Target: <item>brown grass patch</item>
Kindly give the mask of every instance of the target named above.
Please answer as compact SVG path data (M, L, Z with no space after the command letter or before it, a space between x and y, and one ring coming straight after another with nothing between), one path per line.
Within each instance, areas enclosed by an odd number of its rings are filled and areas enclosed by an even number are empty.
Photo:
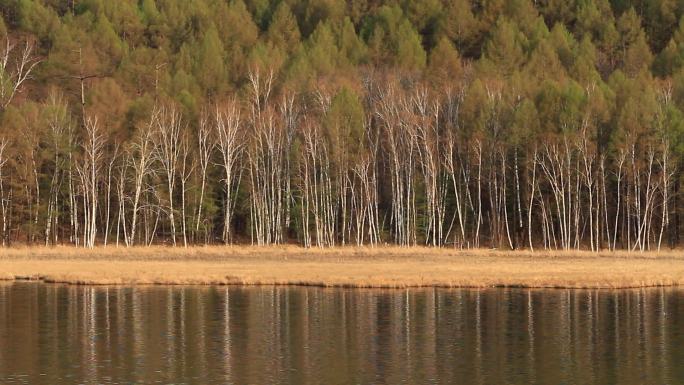
M48 282L88 284L135 285L141 284L244 285L310 285L330 287L372 287L394 288L417 287L478 287L619 288L684 285L684 253L677 251L643 253L622 251L593 253L588 251L544 251L462 250L415 247L411 248L389 247L344 247L328 249L305 249L295 246L258 247L246 246L220 246L181 248L161 247L140 247L132 248L100 247L92 250L62 246L53 248L35 247L19 247L0 250L0 279L38 279Z

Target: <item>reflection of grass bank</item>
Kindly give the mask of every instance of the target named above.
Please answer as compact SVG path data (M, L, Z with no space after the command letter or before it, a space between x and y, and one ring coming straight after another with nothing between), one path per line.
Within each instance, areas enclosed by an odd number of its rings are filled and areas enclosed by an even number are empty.
M395 247L365 248L304 249L292 246L260 248L243 246L225 247L174 248L157 247L147 248L99 248L88 250L71 247L41 248L24 247L0 250L0 279L41 279L46 281L85 284L289 284L356 287L418 287L422 286L463 287L516 286L523 287L623 288L630 287L684 285L684 253L671 251L659 253L601 252L546 252L436 249L426 248L399 248Z

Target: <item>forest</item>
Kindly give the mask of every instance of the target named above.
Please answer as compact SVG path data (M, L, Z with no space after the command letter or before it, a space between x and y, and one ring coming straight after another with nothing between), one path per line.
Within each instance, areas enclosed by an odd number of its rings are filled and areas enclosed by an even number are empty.
M0 0L0 207L2 244L97 246L239 244L269 245L290 243L310 247L393 244L459 248L630 250L653 250L681 247L683 205L681 172L684 167L684 0L44 0Z

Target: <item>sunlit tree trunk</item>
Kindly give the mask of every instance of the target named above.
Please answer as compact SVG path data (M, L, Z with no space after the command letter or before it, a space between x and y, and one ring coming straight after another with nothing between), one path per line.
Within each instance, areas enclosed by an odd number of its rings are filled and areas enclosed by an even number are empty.
M454 193L456 210L455 212L457 217L460 237L458 243L462 246L466 243L465 222L462 206L462 195L459 183L459 172L457 169L455 162L455 138L450 134L445 143L446 149L444 153L444 161L446 170L451 180Z
M622 191L623 167L626 157L625 151L620 151L617 158L617 166L616 177L617 181L616 196L616 212L614 220L613 242L612 249L615 250L617 245L618 232L620 216L620 210L622 201L621 196Z
M212 127L209 121L210 117L206 114L201 117L197 134L198 138L198 156L201 182L200 183L200 193L195 222L195 237L196 237L202 222L202 212L204 201L207 178L207 172L211 157L211 155L215 147L214 139L211 135Z
M146 178L153 172L152 168L154 147L152 139L154 127L158 124L159 114L158 110L153 110L147 125L143 126L137 134L130 150L129 160L133 171L133 187L131 215L132 215L130 231L128 238L127 246L133 245L136 241L136 233L138 229L138 220L141 201L146 185Z
M190 156L190 148L188 134L184 133L181 140L180 149L180 160L181 168L180 172L181 192L181 228L183 239L183 246L187 248L188 244L187 216L186 213L186 202L187 182L192 176L194 171L195 165L189 158Z
M250 82L251 100L249 126L251 130L247 152L248 169L250 179L252 234L258 245L278 244L284 242L284 227L287 202L287 196L288 162L288 142L293 135L290 131L293 127L278 120L275 111L269 100L272 88L273 78L273 71L267 77L261 77L259 72L250 72L249 77ZM283 103L287 103L286 97Z
M47 217L45 225L45 245L47 246L51 241L51 236L54 237L53 244L57 244L57 233L59 194L61 188L64 172L64 156L62 146L65 136L70 128L70 123L67 116L67 105L59 94L51 92L48 98L47 104L48 110L47 122L51 145L53 153L53 170L50 182L50 188L46 213Z
M531 156L532 172L530 187L530 192L529 203L527 209L527 225L529 246L531 251L535 250L534 249L534 245L532 232L533 224L532 222L533 208L535 196L535 192L538 188L537 183L537 173L538 153L537 146L534 144Z
M118 159L119 152L119 148L117 144L114 149L108 163L107 174L106 189L105 226L104 241L103 239L104 246L107 246L110 234L111 228L111 223L110 219L111 215L111 200L112 186L113 170L116 163Z
M19 55L13 55L17 46L9 41L11 40L7 36L5 45L0 51L0 105L3 111L8 107L15 97L22 89L25 82L31 78L33 70L42 61L33 54L34 45L27 40L22 51ZM11 56L16 56L16 60L12 63Z
M233 216L237 192L239 185L241 176L241 172L238 166L238 162L243 150L243 140L240 135L242 124L240 112L235 102L231 102L224 108L217 108L215 113L214 130L217 147L221 156L222 161L221 165L224 171L223 182L225 198L224 207L224 216L223 239L224 243L230 243L231 239L231 235L230 226Z
M6 195L5 182L5 167L8 160L6 150L9 142L5 137L1 137L0 140L0 206L2 214L2 246L8 246L9 241L8 228L10 205L10 196Z
M155 120L154 133L151 137L154 143L154 153L157 160L162 166L166 177L168 198L168 215L171 228L171 237L174 247L176 244L176 223L175 216L174 197L181 147L181 137L184 124L182 120L181 114L176 107L172 106L161 107L155 114L159 117Z
M105 140L103 135L97 118L85 118L85 124L86 136L82 146L84 153L84 162L76 168L80 175L83 192L84 222L83 233L84 247L93 248L95 244L97 232L97 216L99 192L99 174L104 151Z
M669 211L670 202L669 193L671 181L674 173L670 169L669 165L670 151L670 146L668 141L664 140L662 144L662 150L660 161L659 160L662 177L662 203L661 222L657 245L657 250L660 251L664 232L668 229L670 224Z
M127 228L126 205L126 200L128 199L125 188L126 182L126 170L130 161L127 157L131 154L125 154L119 169L119 174L116 182L117 190L118 210L116 234L116 246L119 247L120 236L122 231L124 238L124 243L129 246L132 242L129 241Z

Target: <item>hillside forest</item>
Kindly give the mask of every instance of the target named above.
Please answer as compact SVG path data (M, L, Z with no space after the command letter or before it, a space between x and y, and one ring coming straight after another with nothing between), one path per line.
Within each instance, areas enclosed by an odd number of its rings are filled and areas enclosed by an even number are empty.
M681 173L684 167L684 0L667 0L0 0L0 235L3 245L183 245L229 243L264 245L293 243L308 247L391 244L465 248L656 250L681 246L683 205Z

